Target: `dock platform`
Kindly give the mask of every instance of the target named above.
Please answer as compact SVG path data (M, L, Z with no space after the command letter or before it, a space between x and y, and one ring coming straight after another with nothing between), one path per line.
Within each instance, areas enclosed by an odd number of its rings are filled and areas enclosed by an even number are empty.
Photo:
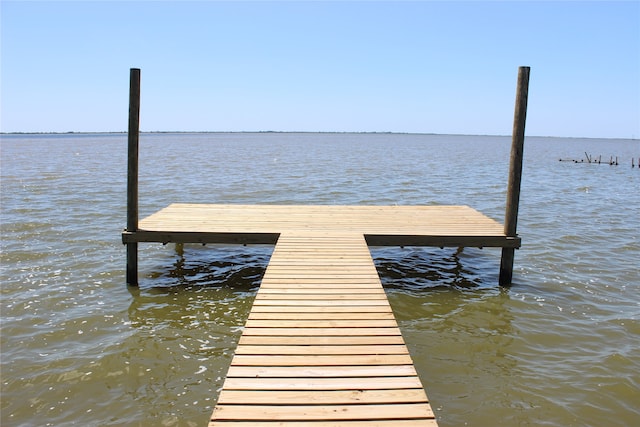
M281 233L302 233L310 231L320 234L353 233L364 235L369 246L423 246L446 247L486 247L519 248L521 241L518 236L511 237L506 235L502 224L467 206L375 206L367 205L343 206L321 205L266 205L204 204L175 203L141 220L135 231L124 231L122 235L123 243L148 242L177 243L276 244Z
M123 233L123 242L276 244L211 418L210 427L239 426L437 426L436 420L423 385L418 377L372 260L368 246L429 246L520 247L520 237L507 237L501 224L466 206L324 206L173 204L140 221L137 231Z

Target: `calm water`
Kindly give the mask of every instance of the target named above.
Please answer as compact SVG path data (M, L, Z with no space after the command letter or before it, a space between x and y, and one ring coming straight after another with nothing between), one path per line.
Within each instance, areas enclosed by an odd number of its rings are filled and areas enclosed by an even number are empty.
M187 246L181 255L170 245L142 244L140 254L141 288L128 290L124 283L125 248L120 244L120 232L126 224L126 135L3 135L1 142L1 211L2 239L1 422L2 426L67 425L112 426L205 426L272 250L271 246ZM513 288L497 287L500 249L476 249L372 248L375 260L404 335L441 426L640 426L640 202L640 168L631 168L631 158L640 156L640 142L627 140L527 138L518 230L524 245L517 253ZM495 137L366 134L146 134L141 137L140 184L141 218L173 202L315 204L467 204L502 222L511 138ZM620 167L559 162L558 158L582 158L585 151L594 156L619 156Z

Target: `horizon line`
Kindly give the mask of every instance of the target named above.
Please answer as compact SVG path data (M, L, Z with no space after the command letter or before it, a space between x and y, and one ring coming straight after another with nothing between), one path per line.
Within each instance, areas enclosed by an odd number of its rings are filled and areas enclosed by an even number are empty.
M462 136L510 137L512 135L488 134L441 133L429 132L413 132L391 131L278 131L274 130L228 131L214 131L210 130L204 131L153 130L151 131L140 131L139 134L218 134L281 133L296 134L294 133L315 134L374 134L405 135ZM8 132L0 131L0 135L71 135L94 134L129 134L126 130L122 131L18 131ZM537 135L525 135L525 137L546 138L588 139L596 139L639 140L634 135L630 137L604 137L570 136Z

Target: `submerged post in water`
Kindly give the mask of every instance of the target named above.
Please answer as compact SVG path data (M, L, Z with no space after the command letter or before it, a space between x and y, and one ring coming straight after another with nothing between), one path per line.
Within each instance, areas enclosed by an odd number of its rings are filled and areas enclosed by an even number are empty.
M518 73L518 77L511 151L509 176L505 217L504 232L507 237L517 237L517 222L519 203L522 171L524 138L527 107L530 67L520 67ZM499 277L499 284L503 286L511 285L512 280L515 248L503 248L502 253Z
M128 170L127 193L127 226L126 231L131 232L137 231L138 225L138 157L139 135L140 88L140 69L131 68L130 73L129 119L128 128ZM127 248L126 283L131 286L138 286L138 262L137 252L138 246L137 242L128 242Z

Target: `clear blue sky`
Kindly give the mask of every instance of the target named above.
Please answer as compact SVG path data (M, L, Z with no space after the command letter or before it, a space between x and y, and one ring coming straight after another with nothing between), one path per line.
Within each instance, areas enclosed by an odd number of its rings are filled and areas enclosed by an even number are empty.
M29 2L1 0L1 131L6 132L125 131L127 127L129 68L142 69L142 131L379 131L511 135L518 65L531 66L527 135L640 138L640 1L567 2L457 2L414 1L410 2L315 2L117 1Z

